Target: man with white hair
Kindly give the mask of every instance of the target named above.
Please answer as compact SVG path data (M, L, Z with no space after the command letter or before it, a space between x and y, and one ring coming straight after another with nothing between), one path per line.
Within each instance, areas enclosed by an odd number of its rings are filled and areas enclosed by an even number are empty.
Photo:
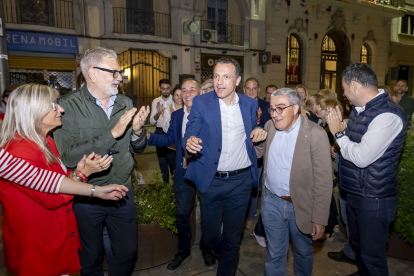
M105 202L96 198L80 197L75 199L74 208L77 220L82 248L79 252L82 275L103 275L102 257L103 249L103 226L107 227L114 255L111 259L109 266L109 276L131 275L136 260L137 240L137 217L133 193L131 186L131 173L134 163L133 154L142 152L146 146L147 140L145 132L142 127L149 113L149 108L142 107L134 118L136 110L129 98L118 93L118 86L122 79L120 67L117 61L115 52L101 47L96 47L86 51L81 61L81 69L86 81L85 85L73 94L63 98L59 103L65 110L62 120L62 128L58 129L53 135L63 163L70 168L76 167L77 161L87 152L93 152L102 156L108 154L114 156L111 168L103 172L92 175L88 180L90 184L102 186L114 183L125 185L129 190L126 197L118 202Z
M324 233L325 225L327 225L332 192L332 172L329 148L329 141L326 132L316 124L300 116L301 99L297 91L287 88L282 88L272 92L269 111L272 119L265 124L265 129L268 134L267 140L256 148L258 158L264 156L263 190L265 194L261 210L262 218L268 242L268 255L265 265L266 275L286 275L287 254L289 247L289 234L294 248L294 265L295 275L312 275L313 255L312 241L319 239Z

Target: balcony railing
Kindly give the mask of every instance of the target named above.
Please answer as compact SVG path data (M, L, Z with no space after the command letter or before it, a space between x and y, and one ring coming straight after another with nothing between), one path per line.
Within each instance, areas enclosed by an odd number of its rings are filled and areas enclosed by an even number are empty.
M25 0L4 0L5 21L6 23L27 24L41 25L54 27L68 29L74 29L73 14L73 2L69 0L44 0L39 3L39 1Z
M400 6L399 5L400 0L376 0L376 3L379 4L390 5L396 7Z
M200 36L201 42L206 42L224 44L228 44L242 46L244 45L244 30L243 26L229 23L225 22L205 21L200 21Z
M114 27L114 33L135 34L139 34L150 35L160 37L171 38L171 16L168 14L161 13L145 10L114 7L113 9Z

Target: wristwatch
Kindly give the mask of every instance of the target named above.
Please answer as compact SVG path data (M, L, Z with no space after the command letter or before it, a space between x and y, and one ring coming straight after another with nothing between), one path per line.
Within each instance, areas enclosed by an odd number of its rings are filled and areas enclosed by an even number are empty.
M344 135L345 137L345 132L344 131L340 131L336 133L335 134L336 139L339 139L343 137Z

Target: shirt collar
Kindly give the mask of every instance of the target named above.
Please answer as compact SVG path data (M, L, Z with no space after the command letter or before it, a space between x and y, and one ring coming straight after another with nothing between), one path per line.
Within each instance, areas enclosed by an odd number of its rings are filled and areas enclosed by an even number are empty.
M164 102L167 102L172 101L172 96L170 93L170 95L167 100L167 101ZM158 98L160 98L160 100L164 101L164 100L162 96L162 95Z
M301 115L299 114L297 121L295 123L292 128L288 131L285 133L290 133L297 129L299 127L301 119Z
M301 121L301 115L299 114L297 121L295 123L289 131L279 130L276 131L278 132L287 133L291 133L296 130L299 126Z
M108 106L108 108L114 105L115 100L117 96L118 95L111 95L110 98ZM102 104L101 100L97 98L94 94L91 93L88 87L87 86L87 90L90 94L90 95L96 99L96 103L99 105L103 105Z
M366 106L362 106L364 107L355 107L355 108L358 113L358 114L364 111ZM382 89L378 89L379 93L372 99L374 99L380 95L385 93L386 92Z
M189 113L188 111L187 113L187 106L184 105L184 112L188 117Z
M238 106L239 102L239 97L237 93L235 93L236 97L236 99L235 103L229 105L229 107L232 106ZM221 106L227 106L222 99L219 98L220 107Z

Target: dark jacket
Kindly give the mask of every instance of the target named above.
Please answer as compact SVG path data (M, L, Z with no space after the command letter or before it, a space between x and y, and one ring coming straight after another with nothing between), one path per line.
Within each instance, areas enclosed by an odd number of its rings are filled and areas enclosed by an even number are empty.
M403 128L384 153L377 161L365 168L359 168L351 162L346 160L341 155L340 159L339 170L341 188L348 193L364 197L391 197L396 196L398 192L397 177L397 172L400 154L402 150L406 134L408 121L404 111L385 94L378 96L366 104L365 110L359 114L354 107L347 125L346 134L352 142L360 143L363 135L366 133L371 122L379 115L385 113L393 113L400 117L403 123Z
M195 183L200 192L203 193L208 189L217 171L219 161L221 153L222 143L222 130L220 106L219 99L215 91L213 91L194 98L193 103L186 127L185 135L181 145L185 149L187 140L192 136L202 139L202 150L196 155L198 159L189 163L185 177ZM251 162L251 175L252 185L257 186L258 179L257 160L256 152L252 144L252 140L250 137L252 130L257 127L257 121L256 112L258 108L258 104L256 100L250 98L244 95L238 94L240 109L244 125L246 136L246 147L247 153Z
M404 110L404 111L406 114L409 121L410 123L414 112L414 99L406 94L404 94L399 103L399 104Z
M183 170L183 160L182 137L182 126L184 114L184 109L182 108L175 111L171 114L171 118L170 125L168 131L165 135L160 135L152 133L151 132L150 137L148 140L148 145L153 146L163 147L167 147L176 144L176 166L174 178L174 183L181 181Z
M270 106L270 103L266 101L262 100L259 98L256 100L258 101L258 105L262 112L260 119L260 121L257 125L263 128L267 121L269 121L271 118L270 114L268 110Z
M80 90L63 98L59 104L63 107L65 111L62 117L62 127L58 129L54 132L54 138L63 163L70 168L74 168L84 155L88 155L93 152L102 156L106 155L109 150L115 150L119 152L114 154L111 167L105 171L91 175L88 179L88 183L102 186L110 184L120 184L131 188L131 173L134 163L133 153L141 153L145 148L147 140L144 130L136 141L131 141L132 125L132 119L124 134L120 137L116 139L112 136L111 131L124 113L132 108L132 101L125 96L118 94L115 101L110 119L109 119L101 107L96 104L96 100L89 92L85 84Z

